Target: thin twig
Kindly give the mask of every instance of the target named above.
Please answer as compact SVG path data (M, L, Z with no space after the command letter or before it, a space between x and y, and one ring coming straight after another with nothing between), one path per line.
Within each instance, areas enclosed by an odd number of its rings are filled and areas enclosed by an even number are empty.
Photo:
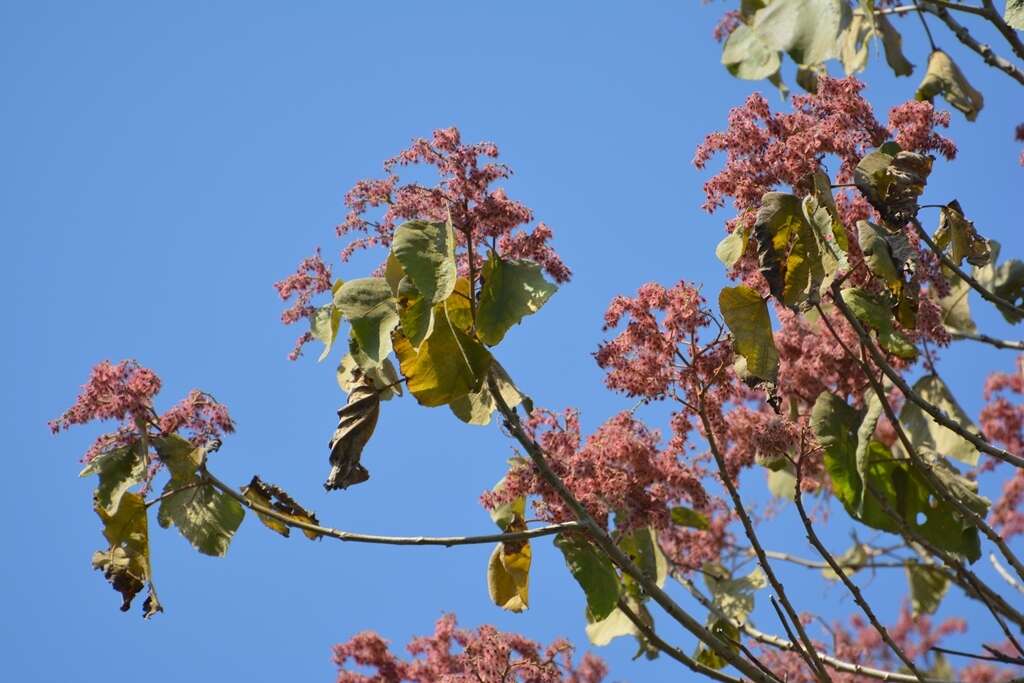
M1019 592L1024 593L1024 588L999 562L994 553L990 553L989 558L991 563L999 575L1012 587Z
M1024 350L1024 342L1011 340L1006 340L992 337L988 335L974 332L962 331L949 332L952 338L958 340L971 340L991 345L998 349Z

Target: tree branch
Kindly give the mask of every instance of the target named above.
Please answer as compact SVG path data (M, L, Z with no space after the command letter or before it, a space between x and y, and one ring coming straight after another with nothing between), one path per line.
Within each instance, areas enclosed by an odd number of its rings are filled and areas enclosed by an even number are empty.
M995 54L989 45L980 43L971 35L967 29L952 17L945 7L939 6L925 0L922 7L926 11L934 15L946 24L948 28L952 31L959 41L982 57L985 63L1002 71L1015 80L1024 85L1024 72L1008 60Z
M950 332L951 338L959 340L971 340L991 345L998 349L1024 350L1024 342L1020 341L998 339L985 334L962 331Z

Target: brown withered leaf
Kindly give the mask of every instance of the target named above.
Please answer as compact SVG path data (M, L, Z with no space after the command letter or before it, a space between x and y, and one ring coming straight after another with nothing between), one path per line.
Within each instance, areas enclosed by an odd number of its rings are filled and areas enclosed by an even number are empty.
M855 183L874 208L879 211L884 220L899 228L916 215L918 197L923 191L932 167L932 157L905 151L894 151L899 148L889 142L882 149L867 155L859 162L855 170Z
M241 489L244 496L249 501L273 510L293 520L319 526L319 522L315 514L301 505L280 487L263 481L258 475L254 475L250 483ZM285 537L290 536L290 527L280 520L257 512L258 517L264 525ZM303 534L313 541L322 535L314 531L302 529Z
M360 462L362 450L373 433L379 416L380 406L380 396L371 381L362 381L349 394L347 404L338 411L339 420L337 428L329 444L331 451L329 461L332 467L324 486L327 490L340 489L369 480L369 473Z
M948 247L950 259L959 266L965 258L971 265L982 267L990 263L992 255L988 241L978 233L972 221L967 220L957 200L953 200L940 210L939 226L934 236L934 240L939 247L944 250Z

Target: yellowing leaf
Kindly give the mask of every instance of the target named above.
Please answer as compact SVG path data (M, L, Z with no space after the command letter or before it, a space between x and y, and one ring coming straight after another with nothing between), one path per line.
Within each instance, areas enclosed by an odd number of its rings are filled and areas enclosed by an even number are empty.
M1004 13L1003 17L1005 22L1010 26L1020 31L1024 31L1024 0L1006 0Z
M384 278L361 278L346 282L334 295L334 305L351 324L353 335L357 341L361 350L374 362L380 362L392 351L391 333L399 322L397 304L390 287Z
M99 482L94 494L96 504L109 514L115 513L122 498L129 489L141 483L146 477L147 465L143 457L141 443L138 442L102 453L89 462L78 475L84 477L93 474L99 474Z
M700 512L684 507L675 507L671 509L671 518L673 523L680 526L694 528L700 530L707 530L710 528L708 518Z
M930 101L937 95L942 95L950 105L963 112L968 121L974 121L984 104L982 94L971 86L953 60L943 50L935 50L931 54L925 76L916 93L916 99Z
M274 511L294 521L319 526L316 515L299 504L288 494L278 486L263 481L255 474L249 484L241 489L245 498L251 502ZM257 512L257 516L264 525L285 537L290 536L290 527L279 519ZM302 533L312 540L319 538L320 534L314 531L302 529Z
M875 551L867 545L856 541L852 546L841 554L834 557L836 562L848 577L854 574L862 568L864 564L871 560ZM822 568L822 574L828 581L839 581L839 576L831 567Z
M338 333L342 313L331 303L318 309L310 318L311 332L313 336L324 344L324 348L317 362L322 362L329 354Z
M837 45L841 30L849 21L849 6L842 0L774 0L755 14L753 28L770 49L787 52L796 64L805 66L823 63L837 55Z
M746 360L746 371L752 377L771 382L776 382L777 378L779 359L773 338L770 319L766 303L756 291L746 286L742 286L724 288L719 295L719 306L726 323L733 335L736 352Z
M144 615L147 619L162 610L153 587L148 534L148 518L144 499L138 493L124 493L113 513L109 513L101 506L97 505L95 509L104 525L103 533L109 544L107 551L97 551L92 558L93 568L103 571L105 577L122 596L121 611L127 611L136 595L149 583L149 594L144 605Z
M399 318L402 332L414 347L418 348L422 343L433 332L434 318L433 311L434 305L417 290L407 276L401 280L398 290Z
M529 542L525 541L520 543L498 543L491 555L488 566L488 588L491 599L498 606L511 612L521 612L528 608L528 584L532 553Z
M879 295L872 294L860 288L848 288L841 291L843 300L860 322L878 333L878 342L887 351L901 358L911 360L917 357L917 348L899 332L895 329L892 311L887 300L883 301Z
M767 579L760 568L755 568L745 576L735 578L724 566L717 562L712 562L704 564L703 571L706 584L716 607L728 618L740 623L745 623L748 615L753 611L755 592L767 585Z
M862 220L857 222L858 232L858 240L866 263L870 271L884 282L893 292L898 294L902 290L903 282L902 276L895 263L889 244L885 239L879 227L868 221Z
M725 236L718 244L715 251L717 257L727 269L732 269L742 256L745 250L747 242L746 230L738 228Z
M488 383L484 382L478 391L453 400L449 405L453 413L461 420L469 424L480 425L486 425L490 423L493 412L497 409L497 405ZM509 408L514 408L525 402L532 406L530 399L517 388L502 366L495 359L492 363L492 372L498 385L501 397Z
M973 223L965 218L958 202L955 200L940 209L940 217L939 226L934 237L936 244L941 248L949 247L949 258L959 266L965 258L971 264L979 267L987 265L992 259L991 249L987 240L978 234Z
M558 288L543 278L539 264L526 260L503 260L492 252L483 267L481 276L483 281L477 312L476 325L479 338L490 347L500 343L507 331L524 317L538 311Z
M875 21L877 30L881 37L886 58L888 64L896 76L910 76L913 71L913 65L906 58L902 50L902 37L885 15L875 15Z
M380 410L380 398L377 390L369 380L364 378L349 394L346 405L338 411L339 423L329 444L331 449L329 461L332 466L324 486L327 490L342 489L368 480L369 474L360 461L361 454L376 426Z
M918 452L948 456L972 466L977 464L979 457L978 449L965 439L937 422L914 402L908 400L900 412L899 418L913 445ZM949 418L970 433L980 436L980 432L938 375L928 374L920 378L913 386L913 390L925 401L936 407Z
M402 373L408 380L408 389L421 405L430 406L444 405L469 394L479 391L492 361L490 353L476 340L451 323L445 303L440 303L434 309L435 325L434 330L417 351L403 335L396 338L395 351L398 356Z

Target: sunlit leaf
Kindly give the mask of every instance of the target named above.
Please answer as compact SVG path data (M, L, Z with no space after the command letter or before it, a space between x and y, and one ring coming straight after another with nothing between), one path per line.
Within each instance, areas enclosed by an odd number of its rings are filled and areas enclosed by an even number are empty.
M570 571L585 593L589 612L595 621L601 621L608 617L615 608L619 595L619 579L614 567L606 555L598 551L582 535L562 533L556 536L555 544L562 553Z
M490 347L500 343L507 331L524 317L537 312L557 290L557 286L545 280L538 264L527 260L503 260L492 252L482 269L482 284L477 312L476 325L479 338Z
M855 11L849 24L840 38L840 60L843 64L844 72L848 76L863 70L867 65L869 54L869 43L875 32L874 25L870 16L861 11Z
M717 257L727 269L732 269L742 256L745 250L747 242L746 230L738 228L725 236L718 244L715 251Z
M906 58L902 49L902 37L885 15L875 15L876 29L881 38L887 63L893 71L896 76L908 76L912 74L914 66Z
M532 560L532 551L529 541L509 541L497 543L489 561L487 578L490 597L496 605L511 612L519 612L528 608L528 593L529 573ZM505 533L524 531L526 527L521 510L517 508L504 528Z
M906 570L910 591L912 613L915 618L927 614L932 614L936 611L949 587L949 579L945 572L938 569L916 564L906 564Z
M862 220L857 222L858 232L858 240L866 263L870 271L879 278L895 293L901 291L903 283L903 278L896 265L889 244L884 237L880 227L868 221Z
M870 293L860 288L848 288L841 291L843 300L861 323L869 327L877 332L879 344L887 351L899 357L910 360L917 357L917 348L899 332L895 329L891 306L882 296Z
M324 348L317 362L323 361L329 354L337 336L342 314L332 303L318 308L310 318L311 332L313 336L324 344Z
M969 121L974 121L984 104L983 95L971 86L954 61L943 50L934 50L930 55L926 73L915 95L918 100L932 100L936 95L940 95L952 106L962 112Z
M434 305L417 290L409 278L405 277L399 283L397 299L399 307L399 319L402 332L414 348L418 348L427 337L432 333L434 324Z
M919 407L915 402L907 401L900 412L899 418L902 425L916 451L947 456L973 466L977 464L979 456L978 449L968 441L951 430L941 425ZM933 374L926 374L914 383L913 389L923 400L939 409L944 415L970 433L980 436L980 432L960 405L940 377Z
M983 267L974 267L973 275L980 285L997 296L1018 307L1024 304L1024 262L1017 259L1010 259L996 265L1000 251L1000 246L998 242L990 239L991 259L989 264ZM1018 324L1024 317L1017 308L1010 308L1001 304L996 307L1010 324Z
M389 400L394 397L402 395L402 389L397 372L389 359L385 359L379 365L372 362L359 350L358 346L354 346L353 350L342 359L337 369L337 381L340 388L347 393L351 393L356 386L363 383L364 379L371 381L381 400Z
M374 362L381 362L392 350L391 333L399 323L397 302L385 278L370 277L347 281L334 295L334 305L351 324L353 334L363 352Z
M369 473L359 460L366 444L374 432L380 412L380 398L377 390L369 380L364 378L349 394L346 405L338 411L339 422L329 444L331 470L324 485L327 490L344 489L352 485L364 482L369 479Z
M216 489L196 476L193 480L183 483L172 479L162 493L166 496L161 502L158 515L159 526L166 528L173 524L186 539L201 553L213 556L224 556L234 534L244 518L244 508L238 501Z
M663 587L668 575L668 563L658 544L656 531L648 527L641 527L622 534L617 543L619 547L641 571L645 577L659 587ZM642 600L646 597L642 587L631 576L623 575L623 584L628 594L637 599Z
M839 35L850 19L850 9L843 0L774 0L755 15L753 26L763 41L772 49L786 52L797 65L819 64L837 56Z
M780 61L778 50L770 48L758 33L747 25L742 23L736 27L725 41L721 58L721 62L733 76L748 80L758 80L770 77L779 71Z
M971 316L969 301L969 295L971 288L964 280L950 271L942 269L949 285L949 293L944 297L938 298L937 302L941 311L943 325L950 333L977 333L977 327Z
M474 392L453 400L449 405L453 413L461 420L469 424L486 425L490 423L493 412L497 409L497 405L488 383L484 382L478 391ZM501 397L509 408L514 408L525 402L532 405L530 399L517 388L505 370L497 361L493 361L491 370L497 383Z
M99 455L89 462L81 471L79 476L83 477L95 474L99 475L99 482L94 494L97 505L110 515L115 513L122 498L129 489L141 483L146 478L147 466L144 458L141 442L136 442L129 445L110 450Z
M1021 31L1024 31L1024 0L1006 0L1003 18L1008 25Z
M991 249L987 240L979 235L972 222L966 219L958 202L954 200L946 206L941 208L939 226L934 236L935 243L944 250L948 247L949 257L956 265L960 266L965 258L972 265L981 267L990 263L992 258Z
M770 319L766 302L756 291L744 285L723 288L719 296L719 308L733 336L736 352L746 360L746 371L752 377L771 382L776 382L779 364L778 353L774 343Z
M767 586L767 580L762 570L756 567L747 575L736 578L719 562L711 562L704 565L703 572L706 584L717 609L730 619L740 623L745 623L748 615L753 611L756 591Z
M872 549L868 546L859 542L855 542L852 546L841 554L837 555L833 558L846 575L847 577L851 576L861 569L865 563L869 562L873 558ZM832 581L839 581L839 575L830 567L824 567L821 572L825 579Z
M710 527L709 521L706 516L699 512L689 508L683 507L675 507L671 509L671 518L673 523L680 526L698 529L699 530L708 530Z
M101 506L96 504L95 509L103 524L103 533L109 545L108 550L95 552L92 558L93 567L102 571L115 590L122 595L121 611L127 611L136 595L149 583L149 594L144 605L144 617L148 618L162 610L153 587L148 532L148 518L144 499L138 493L123 493L115 511L110 513Z
M708 626L710 631L729 646L730 651L734 654L739 654L740 633L735 624L726 619L714 618ZM715 670L719 670L727 666L727 661L721 656L704 644L700 644L694 656L696 661Z
M391 252L402 266L406 276L428 304L433 305L441 302L448 298L454 290L457 274L454 253L455 239L451 222L409 221L395 229Z
M315 514L302 506L281 488L275 485L263 481L255 474L249 484L241 489L245 498L251 502L272 510L294 521L319 526L319 522ZM290 536L290 527L279 519L258 512L257 516L264 525L285 537ZM308 538L312 540L319 538L322 534L302 528L302 533Z
M891 142L862 158L855 168L854 177L855 184L872 206L880 212L883 218L899 227L916 215L918 199L923 191L932 168L932 160L930 156L900 150L899 146Z

